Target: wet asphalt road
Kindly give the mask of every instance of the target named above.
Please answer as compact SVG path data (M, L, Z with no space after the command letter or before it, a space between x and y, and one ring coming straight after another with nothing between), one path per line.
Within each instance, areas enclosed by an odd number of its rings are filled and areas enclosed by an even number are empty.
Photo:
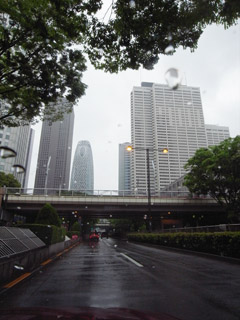
M80 307L85 306L106 308L113 307L122 307L145 311L166 313L184 320L240 320L240 265L210 259L202 257L183 254L111 239L104 239L95 244L83 243L73 249L66 254L36 273L32 277L0 297L0 308L45 306L61 308L68 307Z

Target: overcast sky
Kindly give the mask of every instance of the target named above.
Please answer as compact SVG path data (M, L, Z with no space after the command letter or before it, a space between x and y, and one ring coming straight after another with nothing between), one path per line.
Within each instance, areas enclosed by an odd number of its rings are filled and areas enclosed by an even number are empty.
M198 49L193 53L188 50L179 49L173 56L160 56L160 60L153 70L149 71L143 69L136 71L129 70L118 74L107 74L102 71L97 71L89 64L88 69L84 74L83 80L88 86L85 95L74 108L75 113L72 161L78 140L88 140L92 147L94 166L94 190L118 190L118 147L119 143L130 141L130 92L134 86L140 86L142 81L165 83L164 73L171 67L177 68L183 74L182 84L200 87L204 115L206 124L213 124L229 126L231 138L240 134L240 23L225 31L223 26L211 26L206 28L199 41ZM29 187L33 187L34 183L41 128L41 124L34 126L35 132L35 138L31 170L29 180Z

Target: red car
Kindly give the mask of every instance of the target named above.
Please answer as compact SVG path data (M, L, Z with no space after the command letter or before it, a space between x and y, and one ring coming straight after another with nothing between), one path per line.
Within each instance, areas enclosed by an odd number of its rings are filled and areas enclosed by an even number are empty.
M95 231L96 232L91 232L89 236L89 240L92 241L99 241L99 236L97 232Z

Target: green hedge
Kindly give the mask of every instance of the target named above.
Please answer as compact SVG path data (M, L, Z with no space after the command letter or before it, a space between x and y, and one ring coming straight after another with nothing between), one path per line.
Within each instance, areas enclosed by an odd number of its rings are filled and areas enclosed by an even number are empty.
M66 235L70 238L72 238L73 235L77 235L79 238L81 233L80 231L68 231Z
M19 226L22 228L28 228L35 234L47 245L49 245L64 241L65 239L66 231L64 228L53 226L55 225L50 225L32 224L26 224Z
M240 232L217 232L215 233L163 233L159 234L145 233L132 233L128 234L128 239L134 241L149 243L178 248L196 251L226 256L237 258L240 258Z

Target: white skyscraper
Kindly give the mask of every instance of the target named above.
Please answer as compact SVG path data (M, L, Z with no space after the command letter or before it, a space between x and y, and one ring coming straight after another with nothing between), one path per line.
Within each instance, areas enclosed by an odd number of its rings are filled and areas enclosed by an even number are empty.
M72 168L70 187L71 190L87 191L86 192L91 194L94 188L94 178L93 159L91 146L89 142L90 141L79 141L75 152Z
M150 169L151 191L156 193L177 179L185 173L184 166L188 159L194 155L195 151L201 147L207 147L207 139L202 106L200 92L199 88L182 85L176 90L172 90L166 85L142 82L141 87L134 87L131 93L131 138L134 149L131 154L131 189L146 193L147 187L147 166L146 151L137 148L150 149ZM164 154L160 151L164 148L168 148L168 154ZM151 149L158 149L158 151L151 151Z
M206 128L207 142L208 146L218 145L221 142L226 139L230 137L229 128L224 126L212 125L207 125L206 123Z
M119 144L119 174L118 189L121 195L121 191L124 191L124 194L131 190L130 179L130 153L125 149L131 144L128 142L124 142L126 143Z

